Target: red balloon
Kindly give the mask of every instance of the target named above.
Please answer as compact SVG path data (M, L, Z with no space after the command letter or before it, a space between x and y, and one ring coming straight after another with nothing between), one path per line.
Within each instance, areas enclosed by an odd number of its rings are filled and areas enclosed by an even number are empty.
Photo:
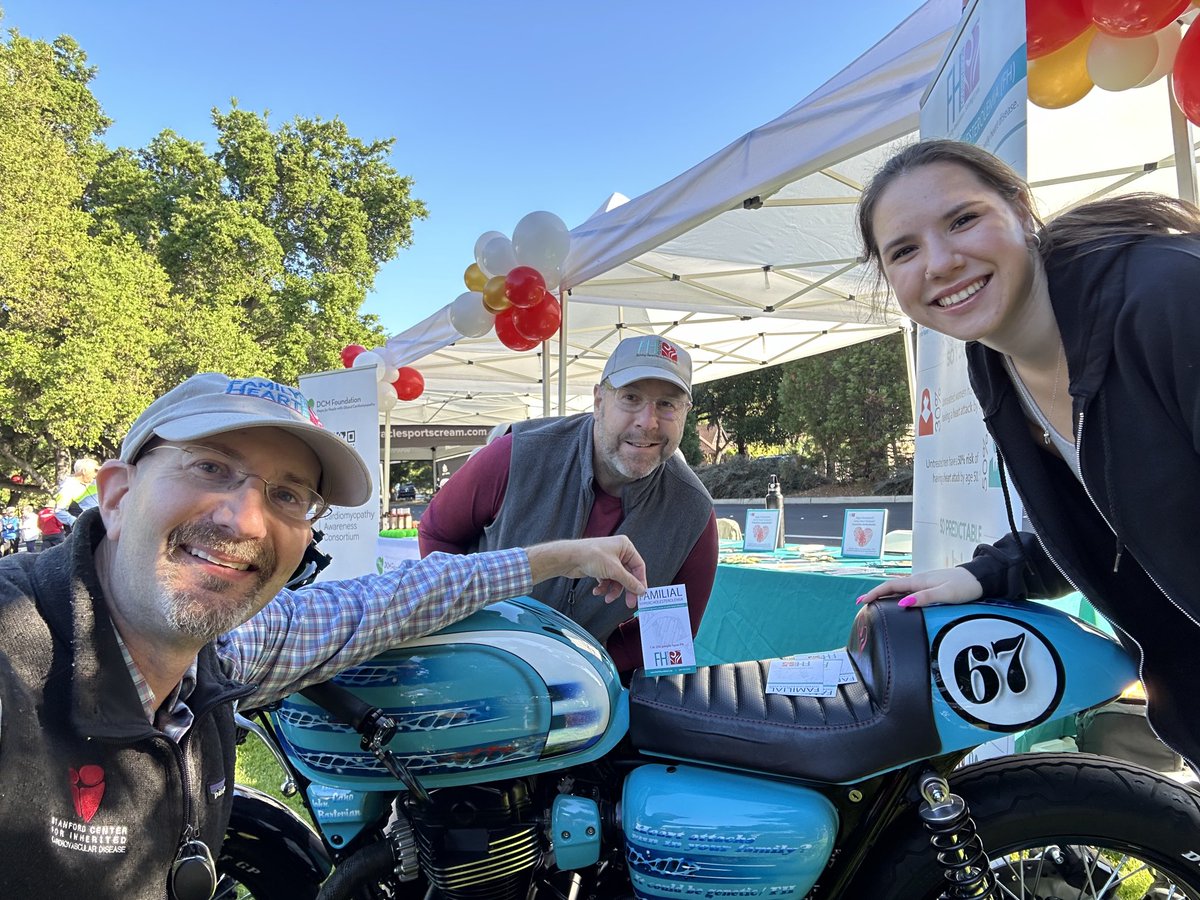
M356 357L367 349L364 346L356 344L348 344L339 354L345 368L351 368Z
M1190 0L1084 0L1084 8L1100 31L1119 37L1135 37L1153 34L1177 18L1190 5Z
M547 293L541 303L533 307L519 308L514 307L512 318L517 331L528 338L543 341L548 339L555 334L561 322L561 306L553 296Z
M1084 0L1026 0L1027 56L1030 60L1039 58L1064 47L1081 34L1091 23L1091 17L1084 8Z
M513 316L518 307L509 307L496 316L495 328L498 339L508 348L517 351L526 351L534 348L541 342L536 339L528 338L517 330L513 322Z
M1200 123L1200 28L1192 27L1187 30L1178 49L1173 68L1173 92L1176 103L1189 121L1195 124Z
M423 377L416 369L409 367L401 367L397 378L392 384L395 389L398 399L405 401L415 400L423 393L425 385Z
M535 306L540 303L545 294L546 283L544 278L534 267L524 266L517 266L507 274L505 284L505 294L513 306L522 308Z

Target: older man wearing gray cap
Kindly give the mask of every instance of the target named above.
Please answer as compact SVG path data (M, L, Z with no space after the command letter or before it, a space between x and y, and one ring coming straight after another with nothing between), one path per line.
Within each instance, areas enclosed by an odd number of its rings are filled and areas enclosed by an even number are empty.
M717 564L717 531L711 497L677 451L691 400L691 360L686 350L667 338L651 335L623 339L605 364L600 384L594 387L594 412L563 418L536 419L514 424L510 433L491 442L468 461L435 496L419 522L421 554L439 551L458 553L515 546L524 540L626 534L645 558L650 586L685 583L693 636L698 628L711 591ZM623 673L641 666L640 631L628 610L579 602L584 586L567 579L554 579L537 586L533 596L573 617L606 645Z
M97 473L99 507L84 512L67 543L41 554L6 557L0 566L0 839L9 850L0 877L4 896L172 897L181 865L193 886L209 876L231 813L235 750L234 703L261 706L500 599L528 593L535 582L551 577L584 578L611 602L623 591L644 591L645 568L629 540L566 541L469 557L438 555L388 573L290 591L285 588L312 542L312 525L332 505L359 505L371 495L370 472L352 448L322 428L299 390L261 378L231 378L212 373L195 376L154 402L133 425L120 452Z

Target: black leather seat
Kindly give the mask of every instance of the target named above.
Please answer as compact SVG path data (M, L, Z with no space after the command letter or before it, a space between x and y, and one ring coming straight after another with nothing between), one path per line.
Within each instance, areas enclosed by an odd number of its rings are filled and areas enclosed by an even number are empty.
M933 720L928 645L921 610L901 609L892 601L881 601L863 607L854 620L847 649L861 680L840 686L835 697L817 698L765 693L769 660L704 667L692 674L649 678L637 671L632 682L630 735L633 745L649 753L824 782L848 783L939 752L940 743Z

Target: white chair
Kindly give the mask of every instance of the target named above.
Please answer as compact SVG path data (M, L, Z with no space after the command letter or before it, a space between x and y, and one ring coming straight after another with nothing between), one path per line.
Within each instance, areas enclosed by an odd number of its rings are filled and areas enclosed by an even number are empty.
M912 550L912 531L899 529L887 532L884 537L883 544L883 553L911 554Z
M719 540L742 540L743 535L739 523L731 518L717 518L716 522Z

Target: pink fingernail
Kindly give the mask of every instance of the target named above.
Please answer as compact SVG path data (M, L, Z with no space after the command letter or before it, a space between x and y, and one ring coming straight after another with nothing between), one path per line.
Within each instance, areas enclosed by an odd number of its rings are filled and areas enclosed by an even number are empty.
M856 605L861 605L864 601L866 595L860 595L856 600Z
M909 594L898 601L898 606L906 608L914 606L917 602L915 596Z

